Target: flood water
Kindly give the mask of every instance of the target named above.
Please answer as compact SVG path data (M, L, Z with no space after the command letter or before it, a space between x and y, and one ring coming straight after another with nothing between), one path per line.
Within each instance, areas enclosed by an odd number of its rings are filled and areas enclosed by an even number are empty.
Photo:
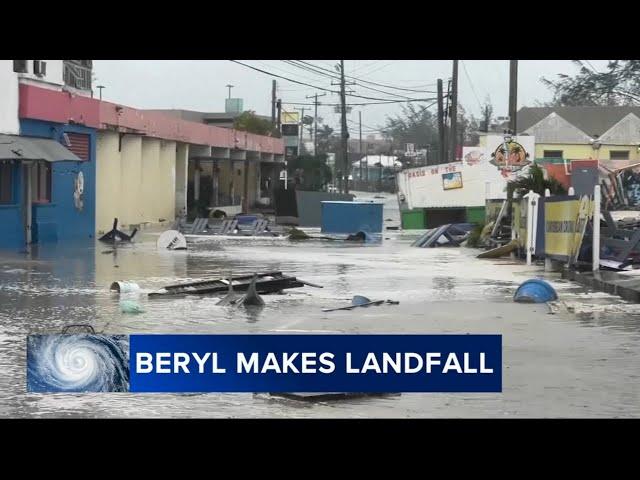
M409 246L420 232L385 231L381 245L346 245L339 242L262 239L203 239L191 244L189 251L159 252L155 248L156 232L144 232L133 245L114 248L96 242L35 248L31 255L0 251L0 417L349 417L427 418L432 417L640 417L640 306L627 304L617 297L588 291L553 274L547 277L557 289L560 298L551 314L548 305L513 304L512 297L518 283L542 273L542 266L529 267L512 259L476 260L477 250L462 248L418 249ZM116 334L151 333L484 333L503 334L503 392L498 394L406 394L391 397L309 403L250 394L27 394L26 389L26 335L36 333L59 333L65 325L89 323L99 332ZM266 306L258 312L241 308L216 306L217 297L192 297L149 299L144 294L161 286L197 278L277 269L323 287L291 289L284 294L263 296ZM109 291L110 283L119 279L139 283L143 292L134 296L146 310L140 315L121 314L118 297ZM325 313L321 309L346 305L356 293L374 299L395 299L401 304ZM400 220L394 195L385 196L385 225L398 225ZM372 194L358 194L358 199L371 198Z

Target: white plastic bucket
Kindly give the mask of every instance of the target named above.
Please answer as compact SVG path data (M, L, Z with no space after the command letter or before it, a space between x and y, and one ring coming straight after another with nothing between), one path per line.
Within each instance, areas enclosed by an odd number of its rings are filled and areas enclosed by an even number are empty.
M132 282L119 281L111 283L110 290L119 293L126 293L135 292L141 290L137 283Z

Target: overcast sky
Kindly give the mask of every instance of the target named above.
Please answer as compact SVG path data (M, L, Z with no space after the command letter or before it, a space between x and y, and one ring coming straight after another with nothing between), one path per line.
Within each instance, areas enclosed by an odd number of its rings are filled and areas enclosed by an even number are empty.
M97 78L95 85L104 85L103 99L138 108L175 108L214 112L224 112L224 100L228 95L227 84L233 84L232 97L243 98L245 109L264 115L271 115L271 82L273 77L229 61L191 61L171 60L164 61L96 60L93 65ZM391 86L428 91L424 93L393 90L376 85L365 84L370 87L416 98L434 98L437 78L448 79L451 75L452 61L346 60L345 65L346 74L368 81ZM494 115L507 115L509 62L505 60L471 60L459 62L459 99L462 106L469 112L479 117L480 107L488 97L494 107ZM553 60L524 60L519 62L518 106L533 106L536 100L544 101L550 98L550 92L540 81L540 77L555 78L558 73L573 74L578 70L571 61ZM337 86L331 86L331 78L304 70L278 60L241 60L245 64L298 81L336 91ZM348 118L352 137L357 134L358 110L362 111L363 135L374 131L384 124L386 117L400 112L400 104L355 106ZM295 107L286 103L310 103L305 97L322 91L276 78L278 85L278 95L283 101L283 108L291 110ZM333 128L339 128L339 117L330 106L320 106L318 116ZM399 98L356 85L350 87L356 95L379 98ZM309 62L319 67L331 69L337 60L314 60ZM318 100L327 103L339 103L339 96L330 93ZM591 60L590 64L600 71L607 64L607 60ZM374 101L348 96L347 103L360 103ZM312 107L308 106L305 115L312 112Z

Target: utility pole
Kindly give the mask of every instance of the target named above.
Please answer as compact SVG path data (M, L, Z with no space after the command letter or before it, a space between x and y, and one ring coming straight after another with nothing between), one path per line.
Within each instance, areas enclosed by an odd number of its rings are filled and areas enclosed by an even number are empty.
M358 151L360 158L360 165L359 163L360 171L359 173L360 183L362 183L363 177L363 165L362 146L362 112L361 110L357 113L359 113L359 146Z
M281 132L281 111L282 103L281 99L278 99L276 103L277 113L276 124L278 132L282 133Z
M301 154L302 145L304 129L304 123L303 125L305 107L300 108L294 107L296 110L300 110L301 114L299 126L298 141L298 156L302 155Z
M518 60L510 60L509 90L509 115L510 119L509 124L512 135L517 135L517 97L518 75Z
M344 60L340 60L340 88L341 110L341 121L342 165L343 183L344 193L348 193L348 178L349 174L348 155L348 140L349 136L347 128L347 116L345 82L345 77Z
M271 116L272 124L276 126L276 90L277 86L276 81L274 78L272 81L272 99L271 104L272 102Z
M439 153L439 157L438 159L439 163L444 163L447 156L446 151L447 153L445 138L444 112L443 97L443 83L442 79L437 79L437 119L438 123Z
M226 86L228 89L228 97L230 100L231 96L231 90L234 86L235 85L227 84Z
M314 156L318 155L317 154L317 145L318 147L317 139L317 135L318 113L318 107L319 103L318 101L318 97L327 95L326 93L319 95L316 93L315 95L309 96L304 97L308 99L310 98L314 98L314 133L313 137L314 143Z
M458 88L458 60L453 60L452 84L451 93L451 103L450 126L450 139L449 162L455 162L456 158L457 124L457 104L458 100L457 96Z

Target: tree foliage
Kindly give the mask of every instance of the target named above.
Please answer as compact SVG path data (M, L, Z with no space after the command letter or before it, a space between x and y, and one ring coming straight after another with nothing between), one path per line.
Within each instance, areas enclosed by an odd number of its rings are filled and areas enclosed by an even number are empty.
M531 190L544 197L546 189L549 189L552 195L566 194L567 192L564 186L556 179L552 177L545 178L543 169L538 165L532 164L527 175L523 175L516 180L508 182L507 186L509 198L515 192L522 197Z
M541 80L553 93L553 99L545 106L617 106L640 105L640 60L614 60L609 62L604 72L598 72L591 68L583 61L577 60L573 62L579 67L578 73L573 76L562 74L557 75L558 79L554 81L546 78Z
M269 120L261 118L252 111L245 111L234 120L234 129L260 135L279 137L280 135L275 126Z

